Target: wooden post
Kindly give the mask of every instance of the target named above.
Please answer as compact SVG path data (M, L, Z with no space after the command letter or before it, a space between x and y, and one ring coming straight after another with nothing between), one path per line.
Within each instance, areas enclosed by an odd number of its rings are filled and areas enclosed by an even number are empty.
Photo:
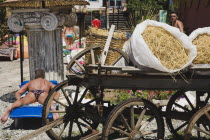
M21 33L20 31L19 35L20 41L20 66L21 80L21 84L23 81L23 68L24 54L24 45L23 41L24 43L23 36L24 36L22 31Z

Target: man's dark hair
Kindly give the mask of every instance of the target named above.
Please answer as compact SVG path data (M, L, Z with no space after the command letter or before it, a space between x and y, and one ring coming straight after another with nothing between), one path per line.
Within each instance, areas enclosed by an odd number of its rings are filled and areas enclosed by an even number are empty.
M36 69L35 72L35 79L40 78L45 78L45 71L44 70L39 68L40 69Z
M176 14L178 17L178 13L174 11L173 11L169 13L171 14L169 15L173 14Z

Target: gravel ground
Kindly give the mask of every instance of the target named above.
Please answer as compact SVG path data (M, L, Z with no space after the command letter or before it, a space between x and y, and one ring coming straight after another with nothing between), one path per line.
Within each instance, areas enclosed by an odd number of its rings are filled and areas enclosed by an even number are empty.
M2 114L5 109L15 101L14 95L15 91L19 89L20 79L20 60L8 61L3 60L5 61L0 60L0 80L1 78L0 85L0 115ZM36 129L32 129L34 124L35 123L28 122L23 123L28 125L26 126L29 128L19 129L12 129L13 124L14 120L10 119L9 119L6 124L2 125L1 123L0 128L0 140L14 140L23 136L30 133ZM29 80L29 65L28 60L25 60L23 65L24 67L24 80ZM33 139L36 140L49 140L49 137L44 133ZM165 128L165 135L167 136L171 135L167 128Z

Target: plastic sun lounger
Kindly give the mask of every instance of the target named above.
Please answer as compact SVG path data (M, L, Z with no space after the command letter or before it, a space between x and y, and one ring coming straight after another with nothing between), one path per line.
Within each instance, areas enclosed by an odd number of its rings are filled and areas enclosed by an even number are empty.
M42 118L42 109L43 105L36 102L37 103L34 103L22 106L23 107L15 108L10 114L10 118L14 119L17 118ZM25 84L29 82L30 81L23 81L25 82L21 83L20 87L21 87ZM58 81L49 81L51 82L55 85L59 84L56 82ZM52 119L52 114L51 112L48 116L49 119ZM24 96L28 93L27 92L22 95L23 96Z

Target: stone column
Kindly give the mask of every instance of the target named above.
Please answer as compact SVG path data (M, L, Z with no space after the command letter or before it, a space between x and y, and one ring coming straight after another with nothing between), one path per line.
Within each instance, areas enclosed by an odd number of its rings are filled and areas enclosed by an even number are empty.
M63 19L59 19L59 16L53 14L49 12L51 10L47 9L25 9L21 10L14 10L12 11L12 15L8 20L8 25L11 30L15 32L19 32L25 28L27 32L28 43L29 51L29 58L30 80L34 79L34 73L35 69L39 68L43 68L46 72L46 79L49 80L56 80L59 82L63 81L64 77L63 55L62 42L62 33L61 35L62 30L59 26L59 23L61 27L65 21ZM60 21L62 21L61 25Z
M27 31L28 42L29 52L29 58L30 74L30 78L34 80L34 70L38 68L42 68L45 69L46 75L46 79L48 80L52 80L63 81L64 76L63 59L62 39L61 32L61 28L58 28L52 31L45 31L43 28L38 31L29 28Z

